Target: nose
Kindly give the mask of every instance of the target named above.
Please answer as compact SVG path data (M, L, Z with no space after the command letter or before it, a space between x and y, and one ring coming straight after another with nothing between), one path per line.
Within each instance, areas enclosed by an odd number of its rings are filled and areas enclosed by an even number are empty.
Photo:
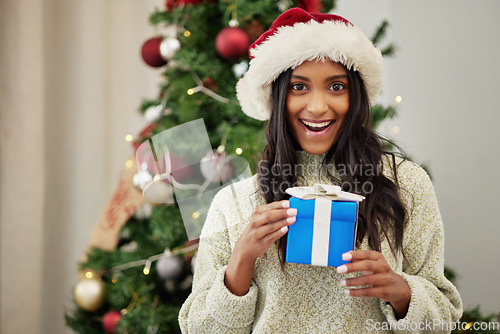
M315 91L309 96L311 97L307 105L307 110L312 113L316 114L320 114L324 113L329 109L324 92L319 91Z

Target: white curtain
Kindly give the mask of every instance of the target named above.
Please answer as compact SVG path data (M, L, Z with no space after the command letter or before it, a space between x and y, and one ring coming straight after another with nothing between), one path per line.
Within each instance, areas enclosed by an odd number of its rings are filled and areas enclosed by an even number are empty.
M132 153L131 145L124 140L126 134L136 134L145 123L137 111L142 97L155 97L161 73L145 65L139 55L142 42L155 34L147 19L154 8L163 6L163 0L109 0L0 0L0 150L0 239L0 332L4 334L25 333L71 333L64 325L63 311L71 306L72 287L76 284L77 263L85 249L92 229L114 189L124 162Z

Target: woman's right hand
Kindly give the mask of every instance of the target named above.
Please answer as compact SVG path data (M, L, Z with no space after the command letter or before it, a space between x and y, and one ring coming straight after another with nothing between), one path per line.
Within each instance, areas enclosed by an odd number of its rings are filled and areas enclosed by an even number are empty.
M289 208L290 205L288 200L283 200L259 206L254 212L248 225L236 243L226 269L225 280L226 287L234 294L241 296L245 295L249 290L253 273L253 269L256 259L264 254L274 242L287 233L289 225L293 224L298 210Z

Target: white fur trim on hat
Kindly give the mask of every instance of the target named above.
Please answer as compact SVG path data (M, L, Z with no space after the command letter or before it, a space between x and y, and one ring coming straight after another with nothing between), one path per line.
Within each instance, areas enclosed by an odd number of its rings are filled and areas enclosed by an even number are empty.
M325 21L321 23L313 20L305 23L297 23L292 26L279 27L276 32L255 48L250 51L253 58L250 62L249 69L237 84L237 97L244 113L253 118L260 120L268 120L270 113L270 103L272 83L277 79L279 75L290 68L294 69L305 61L314 60L322 61L329 60L341 63L348 69L359 71L365 85L371 105L379 93L382 81L383 62L381 53L358 27L346 24L339 21Z

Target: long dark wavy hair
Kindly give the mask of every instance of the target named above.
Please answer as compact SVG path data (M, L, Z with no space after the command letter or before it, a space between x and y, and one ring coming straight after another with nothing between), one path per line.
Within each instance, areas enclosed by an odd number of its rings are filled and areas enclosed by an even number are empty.
M374 132L370 127L370 106L364 83L357 71L346 70L350 88L349 110L338 138L326 154L322 163L330 179L335 183L335 176L330 174L326 165L333 160L337 170L350 171L339 173L343 190L359 193L367 198L359 205L356 245L359 247L364 237L368 237L369 248L380 251L383 238L387 239L394 257L398 251L402 251L404 224L407 212L399 195L399 188L396 170L396 162L394 154L383 149L389 143L399 149L396 145ZM258 177L260 190L267 203L286 199L290 196L284 192L286 188L296 185L295 173L284 172L284 168L297 165L296 149L300 149L289 128L286 116L286 98L292 71L291 68L280 75L273 84L272 89L271 113L266 130L267 145L264 150L258 166ZM281 237L278 242L280 260L283 267L286 251L286 237ZM393 180L383 174L383 168L392 168ZM391 163L383 164L382 159L386 154ZM369 187L351 187L356 184L361 185L369 185ZM377 173L366 173L367 170L374 170L374 166Z

